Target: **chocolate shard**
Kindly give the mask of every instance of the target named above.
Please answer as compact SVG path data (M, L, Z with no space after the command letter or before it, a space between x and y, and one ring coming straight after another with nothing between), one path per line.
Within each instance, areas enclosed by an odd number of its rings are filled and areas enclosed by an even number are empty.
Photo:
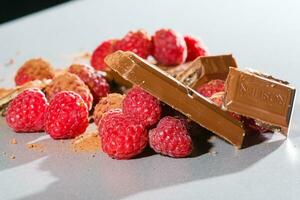
M139 86L157 98L185 115L192 120L216 134L241 149L245 137L245 133L241 123L226 112L220 109L210 101L206 99L191 88L183 84L158 67L149 63L135 54L130 52L117 51L112 54L108 55L105 59L106 64L125 79Z
M197 89L200 86L212 80L217 79L226 80L229 71L229 67L233 67L237 68L237 65L235 60L231 54L226 55L206 56L203 56L199 57L192 62L190 64L187 69L188 70L183 71L176 76L176 80L177 79L181 82L193 88L193 89Z
M277 79L254 72L248 71L244 71L234 68L230 68L227 80L225 86L224 106L227 110L249 117L259 120L267 124L274 125L281 128L283 133L287 136L292 111L296 89Z

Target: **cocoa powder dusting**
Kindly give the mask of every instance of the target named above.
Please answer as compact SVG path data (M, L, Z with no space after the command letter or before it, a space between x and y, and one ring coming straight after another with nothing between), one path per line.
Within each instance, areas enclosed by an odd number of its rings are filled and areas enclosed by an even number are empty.
M13 139L9 142L12 144L17 144L17 142L16 138L11 138Z
M96 125L100 121L104 114L110 110L120 108L121 110L123 100L125 97L125 95L120 94L116 93L112 93L107 96L108 97L103 97L98 103L95 107L95 109L93 115L93 117Z
M81 53L77 55L73 58L73 62L77 62L85 60L90 60L91 58L91 53L87 52L82 52L84 53Z
M89 132L91 133L86 133L79 136L74 139L72 143L73 148L75 152L95 152L100 150L101 149L100 138L98 134L98 132Z
M26 145L29 150L39 150L41 152L45 151L44 150L44 146L42 144L36 143L30 143L32 144L28 144Z
M15 62L15 60L14 59L10 59L3 65L8 66L10 66L14 64Z

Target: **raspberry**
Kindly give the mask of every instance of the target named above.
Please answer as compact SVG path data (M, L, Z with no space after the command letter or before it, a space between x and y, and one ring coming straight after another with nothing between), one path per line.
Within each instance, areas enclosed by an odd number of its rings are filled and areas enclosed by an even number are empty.
M194 37L190 36L184 36L184 39L186 43L187 47L187 57L186 61L192 61L196 58L200 56L205 56L207 55L207 51L205 46L203 45L201 41Z
M217 105L217 106L222 107L223 102L224 92L222 91L223 92L218 92L213 94L213 95L209 97L210 100Z
M15 77L15 82L17 86L22 85L27 82L35 80L50 79L52 79L54 76L54 72L50 64L42 59L38 58L40 59L33 59L29 60L26 62L19 68Z
M64 91L56 94L52 100L51 100L45 116L45 131L54 139L64 139L73 138L83 133L86 129L88 125L88 110L86 105L80 95L77 94L71 91Z
M87 65L75 64L74 64L69 67L68 71L71 73L75 74L88 86L94 98L94 102L98 102L101 97L105 97L108 93L110 88L108 83L105 78L104 78L100 72L96 71L91 67Z
M206 97L211 97L214 93L221 92L225 90L225 84L223 80L215 79L216 80L212 80L209 82L204 84L197 89L197 91L201 94Z
M134 86L128 93L123 102L123 110L125 114L132 115L136 118L145 126L150 126L156 124L160 118L161 112L161 106L159 100L137 86Z
M151 54L152 48L152 43L151 38L147 33L147 32L143 30L139 30L137 31L130 31L129 34L128 32L124 38L117 42L116 43L115 48L116 50L131 51L141 57L145 59Z
M160 120L156 128L149 131L149 139L150 147L155 151L164 155L177 158L181 157L185 157L191 154L192 150L192 142L191 138L188 133L186 125L182 120L173 117L167 116Z
M174 31L170 29L162 29L157 31L153 37L154 51L153 55L154 57L158 62L160 64L168 66L169 65L178 65L184 63L186 59L187 55L187 48L184 40L182 36L179 35Z
M265 127L261 124L260 124L255 120L251 118L245 117L233 112L229 112L232 117L239 121L241 121L246 129L250 129L259 133L263 133L269 131L270 131L267 127L267 126ZM222 107L223 101L224 92L220 92L213 94L209 99L214 102L217 106Z
M58 92L65 91L72 91L80 95L84 101L87 104L89 111L92 107L93 97L89 89L80 78L76 75L67 72L60 75L54 78L50 84L46 87L45 92L48 99L49 100L51 100Z
M273 131L269 129L268 125L266 125L255 120L256 119L245 117L241 117L241 119L245 127L250 129L258 133L272 132Z
M107 40L103 42L93 51L90 62L92 67L97 70L104 70L106 67L106 65L104 61L104 58L108 55L114 52L114 47L116 40Z
M147 132L144 126L139 123L135 118L126 115L122 113L121 109L116 109L110 111L106 113L100 121L99 126L99 132L101 140L102 150L106 153L111 157L117 159L128 159L133 157L137 155L143 151L147 144L148 140Z
M16 97L12 101L7 108L6 117L7 124L16 132L35 132L43 130L44 126L44 119L46 110L48 106L47 100L44 94L38 89L27 89L22 92Z
M223 91L221 92L217 92L213 94L213 95L208 98L219 107L222 107L223 101L224 93ZM229 112L231 116L237 120L242 121L242 119L241 115L231 112Z
M125 96L117 93L113 93L111 94L110 94L106 97L102 98L99 102L95 107L93 115L95 124L98 125L99 122L105 113L113 109L117 109L117 108L121 109L122 108L122 104L124 97Z

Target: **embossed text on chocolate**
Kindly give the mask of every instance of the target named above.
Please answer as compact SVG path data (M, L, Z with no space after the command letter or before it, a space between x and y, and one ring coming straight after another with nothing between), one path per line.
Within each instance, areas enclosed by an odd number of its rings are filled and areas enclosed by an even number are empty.
M263 102L268 105L273 104L282 106L286 104L286 98L284 94L279 90L278 90L273 86L270 84L262 84L247 80L244 76L241 80L239 88L239 95L244 96L249 96L247 97L252 98L256 101L260 101Z

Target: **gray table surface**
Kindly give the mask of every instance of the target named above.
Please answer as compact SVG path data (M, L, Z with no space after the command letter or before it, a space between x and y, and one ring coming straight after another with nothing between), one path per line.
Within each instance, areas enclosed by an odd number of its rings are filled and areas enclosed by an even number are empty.
M91 153L73 153L68 142L53 141L43 133L31 134L16 134L9 130L3 118L0 119L0 199L153 199L299 199L300 193L300 115L299 110L300 102L296 99L289 139L284 139L280 134L268 135L269 139L262 143L239 151L221 139L197 144L198 153L194 157L183 159L174 159L157 155L146 154L136 159L125 161L112 160L100 151L94 158ZM65 67L74 61L74 56L93 49L102 40L121 37L128 31L142 27L152 33L157 29L163 27L171 27L180 32L200 36L209 48L212 54L223 53L233 53L242 68L254 68L289 81L297 88L299 87L300 47L300 1L261 1L257 0L241 1L184 1L162 0L146 1L135 0L125 1L91 0L71 2L0 26L0 86L12 86L15 70L27 59L34 57L42 57L49 60L56 67ZM45 146L45 151L28 150L25 144L37 141ZM18 145L9 144L12 138L17 138ZM205 152L208 145L216 154ZM16 159L9 159L9 155L15 155ZM7 64L12 58L15 63Z

